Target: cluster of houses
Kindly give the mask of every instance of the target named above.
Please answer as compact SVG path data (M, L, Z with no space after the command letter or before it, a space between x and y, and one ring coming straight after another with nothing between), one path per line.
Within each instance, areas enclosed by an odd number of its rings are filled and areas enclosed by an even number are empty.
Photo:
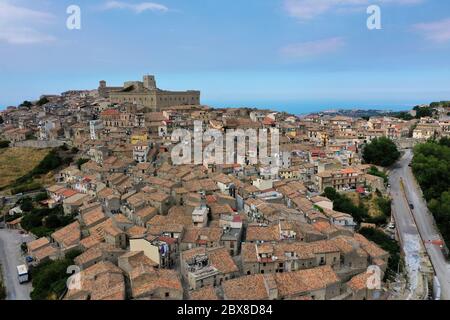
M384 191L384 179L368 174L370 166L362 164L360 154L362 145L375 137L386 136L396 139L409 136L413 123L385 117L366 120L337 116L332 117L308 116L301 118L283 113L245 108L214 109L201 105L176 104L150 110L136 102L113 102L104 89L101 97L97 91L71 91L59 96L48 96L48 103L30 108L11 108L3 112L2 135L12 141L28 139L27 134L43 140L58 139L79 150L77 158L86 160L80 166L74 164L59 171L55 176L55 184L46 187L49 199L44 203L51 208L61 205L65 214L75 217L75 221L46 237L28 243L28 252L35 263L62 258L68 252L75 250L82 252L74 261L80 269L80 285L69 289L64 299L345 299L380 299L383 295L382 287L368 287L369 266L377 266L382 280L388 261L388 253L356 232L357 226L351 215L333 210L333 202L320 195L327 186L342 191L368 187ZM280 158L284 159L276 172L266 165L242 163L222 164L209 163L176 165L172 163L171 152L176 142L171 139L172 131L181 128L192 130L196 121L203 121L204 129L212 128L223 132L234 129L278 129L280 133ZM414 132L422 127L422 119Z

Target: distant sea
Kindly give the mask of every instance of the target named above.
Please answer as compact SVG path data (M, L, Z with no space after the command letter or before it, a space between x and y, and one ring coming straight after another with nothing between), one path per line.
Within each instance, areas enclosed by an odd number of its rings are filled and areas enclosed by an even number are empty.
M202 104L217 108L235 108L244 107L262 109L267 109L276 111L285 112L296 115L300 115L305 114L324 111L345 109L350 110L372 110L395 111L407 111L412 109L416 105L425 103L429 103L432 101L421 101L393 103L387 102L382 102L378 103L374 102L363 102L341 101L325 101L321 102L313 101L245 101L238 100L234 101L217 101L205 99L202 99ZM7 105L0 105L0 111L6 109Z
M407 103L383 103L361 102L310 102L296 101L280 102L272 101L249 102L247 101L243 102L239 101L231 102L208 101L206 100L201 102L203 103L218 108L245 107L261 109L267 109L276 111L285 112L296 115L306 114L324 111L345 109L346 110L373 110L392 111L396 112L401 111L408 111L418 104L427 103L427 104L431 102L421 102L423 101Z

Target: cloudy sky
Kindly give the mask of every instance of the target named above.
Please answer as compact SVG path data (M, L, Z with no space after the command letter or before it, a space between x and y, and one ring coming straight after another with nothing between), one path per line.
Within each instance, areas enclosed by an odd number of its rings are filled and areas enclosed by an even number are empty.
M437 100L450 99L450 1L432 0L165 0L146 1L134 0L115 1L99 0L0 0L0 106L15 105L26 99L36 99L41 93L59 93L68 89L93 89L102 78L112 85L120 85L124 80L140 79L144 73L156 74L159 87L166 89L202 89L203 102L219 106L250 106L273 107L299 113L312 108L359 107L374 107L397 108ZM382 30L369 30L366 25L368 6L374 4L381 8ZM81 7L81 30L66 29L67 9L71 4Z

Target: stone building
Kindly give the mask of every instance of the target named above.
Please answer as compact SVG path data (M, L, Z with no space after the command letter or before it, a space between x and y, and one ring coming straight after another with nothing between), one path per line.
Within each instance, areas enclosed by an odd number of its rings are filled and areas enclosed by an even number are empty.
M109 97L112 103L132 103L143 106L151 110L148 111L157 111L174 106L187 105L200 105L200 91L188 90L190 91L167 91L157 88L155 77L152 75L145 75L142 82L140 81L131 81L125 82L123 88L113 87L107 87L106 82L102 80L98 89L99 95L103 97Z

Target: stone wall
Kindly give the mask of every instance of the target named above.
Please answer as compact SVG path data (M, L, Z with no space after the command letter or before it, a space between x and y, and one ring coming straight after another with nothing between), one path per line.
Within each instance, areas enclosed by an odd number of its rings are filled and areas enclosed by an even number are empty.
M17 147L23 147L40 149L53 148L59 147L65 144L70 145L70 142L66 142L61 140L32 140L27 140L25 141L17 142L12 146Z

